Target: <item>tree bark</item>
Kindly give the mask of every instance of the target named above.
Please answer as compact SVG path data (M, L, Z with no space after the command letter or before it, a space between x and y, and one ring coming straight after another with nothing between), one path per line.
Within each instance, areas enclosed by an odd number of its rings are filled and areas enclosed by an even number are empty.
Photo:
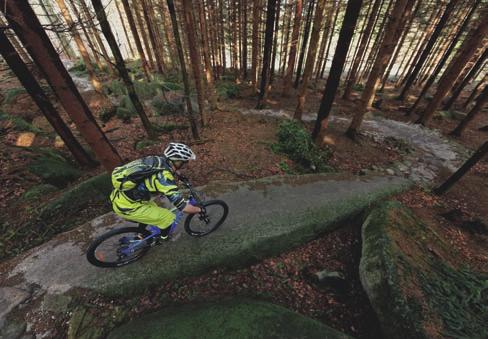
M437 195L441 195L447 191L458 181L475 165L488 153L488 141L486 141L480 147L458 170L445 181L442 185L432 191Z
M129 97L135 109L141 120L145 130L149 137L154 138L155 134L152 128L151 124L137 95L133 84L131 80L116 40L106 17L105 11L101 0L91 0L96 13L97 18L101 27L103 33L110 47L115 59L118 72L124 83L127 89Z
M279 27L279 23L281 4L281 0L277 0L277 4L274 32L275 30L272 55L271 60L270 80L269 83L272 84L273 82L275 71L275 66L277 51L277 46Z
M258 38L259 32L258 32L260 16L259 9L260 0L253 0L253 18L252 35L252 39L251 72L251 83L256 90L257 82L257 67L258 61L257 61L259 50Z
M139 56L140 57L145 76L148 81L150 80L150 75L149 67L144 50L141 43L139 35L137 31L136 25L132 14L128 0L121 0L125 11L131 32L134 39Z
M64 0L56 0L57 3L65 20L74 39L79 51L82 58L84 62L90 79L93 86L97 92L101 92L102 90L101 84L96 75L92 65L91 60L86 49L85 45L82 40L81 37L75 28L74 23L66 5Z
M133 7L138 27L139 25L139 33L141 34L143 43L145 48L145 52L147 56L147 58L148 64L151 70L155 68L155 65L153 60L153 56L147 34L146 28L145 28L143 20L141 16L139 2L141 0L133 0L132 3Z
M189 53L190 51L190 57L193 70L193 74L195 82L195 86L197 91L197 98L199 109L202 127L206 125L207 121L206 116L204 105L204 97L202 81L201 76L201 71L200 67L201 59L199 48L197 44L197 40L194 33L195 31L195 21L193 15L193 9L191 0L182 0L183 7L184 21L187 34Z
M264 51L260 90L257 106L256 109L261 109L265 107L265 103L267 95L268 86L270 69L270 65L273 40L274 23L275 17L276 4L276 0L268 0L267 8L266 23L266 29L264 47Z
M82 166L95 167L96 163L84 149L74 136L71 131L62 119L59 113L51 103L39 84L32 75L27 66L22 60L8 39L3 30L0 30L0 53L12 71L17 77L24 88L32 98L43 114L70 151L77 162Z
M335 13L332 25L328 31L329 33L330 31L330 36L328 40L327 47L324 58L324 62L322 66L322 68L320 72L320 78L323 78L327 63L333 37L334 35L335 27L340 10L341 0L338 0L336 6L334 7L335 11Z
M316 10L313 25L310 41L310 44L301 84L299 89L297 106L295 111L294 118L298 120L301 120L304 108L306 94L309 80L311 76L315 62L319 37L324 11L325 2L319 0Z
M175 8L173 0L167 0L167 3L169 11L172 24L173 32L177 49L180 64L184 87L185 101L186 102L188 118L190 123L193 139L200 139L195 118L193 112L190 95L190 86L187 72L185 63L185 59L182 45L179 32L178 25Z
M351 69L349 77L346 83L344 92L343 99L350 100L353 86L356 82L357 75L359 68L360 63L364 55L366 50L367 42L369 41L370 37L380 5L382 2L382 0L375 0L371 13L369 17L368 22L359 44L359 49Z
M154 52L156 66L159 73L164 74L164 68L165 70L163 58L161 54L163 52L159 48L157 41L156 33L154 30L154 24L150 16L149 10L151 10L149 7L151 3L147 0L142 0L141 3L142 8L145 21L149 35L149 41L152 48Z
M488 85L485 85L484 89L483 90L476 100L476 103L467 115L450 134L456 136L461 136L461 135L467 126L476 116L483 108L484 104L487 102L488 98Z
M3 11L10 25L24 45L65 109L76 125L80 133L93 150L104 167L109 171L121 164L121 158L98 126L91 112L78 91L74 83L60 60L58 55L32 9L26 0L18 0L14 1L0 0L0 10Z
M488 79L488 74L487 72L484 76L478 83L473 90L470 95L467 99L463 105L463 108L466 109L473 99L476 97L478 90L482 85L487 83Z
M289 92L291 88L292 83L292 79L295 62L297 49L297 45L298 41L302 14L302 0L296 0L295 15L292 34L290 50L289 55L288 64L284 79L283 80L283 87L282 96L286 97L289 96Z
M416 79L424 63L432 49L432 48L439 37L441 32L443 29L452 13L459 2L459 0L451 0L447 5L444 11L442 16L436 26L434 31L430 37L423 51L413 70L410 74L406 81L404 86L397 100L404 100L415 79Z
M301 76L304 58L305 58L305 52L307 48L312 20L312 14L314 10L315 4L315 0L309 0L309 5L307 13L304 34L303 39L297 67L295 81L293 87L298 88Z
M71 60L76 58L76 54L72 48L68 39L65 32L60 32L57 30L55 30L56 35L66 56ZM50 3L44 4L44 1L38 1L45 14L49 22L53 26L57 26L62 22L58 16L54 11L53 7Z
M353 139L356 135L363 120L364 115L371 105L374 99L377 87L385 70L387 63L400 36L402 29L401 24L403 16L408 16L412 10L413 2L406 0L397 0L390 15L390 17L386 26L384 37L379 49L379 51L369 76L364 90L361 97L360 103L346 134Z
M482 55L478 59L474 65L468 73L456 87L456 84L454 85L452 95L443 107L443 110L449 110L457 99L465 87L474 77L480 69L484 63L488 56L488 48L485 47Z
M317 61L315 78L315 82L317 82L320 76L320 72L322 65L324 61L324 55L328 40L329 31L331 27L332 16L334 12L333 8L334 6L333 4L329 11L326 7L326 10L327 14L324 25L321 42L320 45L317 57Z
M480 22L477 27L473 28L468 36L463 43L457 55L453 59L439 81L437 87L437 91L433 98L426 107L421 117L416 122L426 125L430 120L451 87L453 83L463 69L465 65L472 57L482 42L488 32L488 8L485 8L481 14L480 12Z
M118 14L126 39L130 52L130 57L135 58L135 54L133 48L129 35L127 31L126 25L125 25L122 13L118 0L114 0Z
M455 36L450 43L448 48L441 59L437 64L424 86L416 101L408 111L406 115L412 114L416 109L423 98L434 82L440 72L444 66L460 38L465 31L467 27L469 22L479 4L480 4L481 0L477 0L477 1L472 7L470 11L465 18L462 25L459 29Z
M319 145L321 142L319 135L325 133L327 126L327 121L340 82L340 78L345 64L347 54L361 8L362 0L350 0L348 2L341 30L339 36L338 44L332 62L331 71L328 77L323 96L318 113L318 116L312 133L312 137Z
M287 18L287 22L284 35L284 43L282 43L282 47L280 55L280 76L283 77L285 72L286 66L287 57L289 41L291 28L292 16L292 6L291 2L287 4L288 7L285 13L285 15Z
M207 84L207 93L209 100L211 110L215 110L218 109L217 100L217 96L214 83L214 79L213 72L211 64L209 47L207 37L204 33L206 30L206 21L204 13L203 4L198 2L197 1L198 10L200 18L200 29L202 33L203 51L205 66L205 72Z

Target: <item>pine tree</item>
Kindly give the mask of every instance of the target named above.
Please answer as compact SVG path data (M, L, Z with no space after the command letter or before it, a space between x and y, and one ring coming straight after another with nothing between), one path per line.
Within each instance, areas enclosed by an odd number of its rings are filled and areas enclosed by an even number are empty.
M63 65L57 53L27 0L18 0L14 1L0 0L0 11L3 11L11 27L24 45L53 90L67 113L76 125L79 132L94 152L106 170L110 171L121 163L121 159L117 152L110 143L96 122L90 110L82 98L69 74Z
M292 82L291 84L294 69L297 49L298 40L302 14L302 0L296 0L295 13L291 42L291 45L289 55L288 64L283 82L282 96L288 96L291 88Z
M88 154L74 136L69 128L64 122L59 113L51 103L39 84L29 70L27 66L18 54L16 50L7 37L4 30L0 30L0 53L12 71L17 77L22 85L34 101L53 128L63 141L72 154L76 161L82 166L94 167L96 164Z

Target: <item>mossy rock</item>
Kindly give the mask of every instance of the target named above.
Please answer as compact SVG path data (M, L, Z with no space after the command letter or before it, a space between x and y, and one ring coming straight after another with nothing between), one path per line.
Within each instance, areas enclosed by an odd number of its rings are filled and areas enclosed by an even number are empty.
M150 314L128 323L118 328L109 334L108 338L165 338L169 339L192 338L297 338L351 338L317 321L294 312L280 306L265 302L243 299L222 301L218 303L188 305L167 309Z
M55 186L50 184L40 184L30 188L30 189L23 193L22 198L22 199L27 200L34 200L47 194L54 192L58 190L58 187Z
M488 337L488 304L485 299L488 288L488 276L474 272L456 262L457 257L451 246L447 243L430 227L421 221L408 209L395 200L383 204L372 211L363 225L362 234L363 247L360 265L360 276L363 286L380 321L385 337L398 338Z
M59 153L54 151L42 150L40 155L36 155L35 158L28 166L29 171L40 178L45 183L53 185L57 187L64 187L71 182L79 178L82 173L75 165L67 160L64 156Z
M64 193L53 201L51 201L42 207L39 216L42 221L46 223L55 222L59 223L59 219L64 221L69 218L70 215L76 215L79 211L88 206L92 203L108 201L108 196L112 190L112 186L109 174L105 173L91 178L81 183Z

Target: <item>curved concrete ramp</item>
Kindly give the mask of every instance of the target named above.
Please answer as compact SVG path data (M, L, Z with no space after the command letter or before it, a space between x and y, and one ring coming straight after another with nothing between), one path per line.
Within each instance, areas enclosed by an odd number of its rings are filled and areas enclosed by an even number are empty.
M112 228L128 224L110 213L70 232L64 234L16 259L12 266L9 277L18 284L19 279L35 284L52 294L62 293L77 287L89 289L108 295L118 295L137 292L159 284L163 281L183 276L199 274L216 267L239 267L267 256L275 255L313 239L321 233L334 229L347 219L356 215L376 201L407 188L411 184L406 180L395 177L361 177L332 174L320 175L273 177L237 183L218 183L202 188L207 195L225 200L230 208L229 218L219 230L204 238L192 238L185 233L176 241L151 249L147 255L139 261L128 266L116 269L103 269L92 266L86 261L84 253L89 243L98 235Z
M110 333L108 339L125 338L141 339L160 338L172 339L187 338L257 338L269 338L294 339L299 338L346 339L350 337L327 326L317 321L294 312L280 306L265 302L243 299L227 300L220 303L188 305L163 310L147 315L123 325Z

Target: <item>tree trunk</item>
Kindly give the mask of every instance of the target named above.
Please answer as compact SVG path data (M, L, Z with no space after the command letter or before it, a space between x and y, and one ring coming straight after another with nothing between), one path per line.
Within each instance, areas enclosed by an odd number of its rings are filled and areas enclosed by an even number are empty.
M25 64L17 53L14 47L9 41L3 30L0 30L0 53L12 71L17 77L27 92L32 98L43 114L70 151L77 162L82 166L87 166L92 167L96 166L96 162L91 158L74 136L46 95Z
M339 85L347 54L361 8L362 4L362 0L350 0L348 2L337 46L331 66L331 71L328 77L323 96L320 106L312 135L312 138L318 143L322 142L318 139L320 134L324 134L327 127L327 120Z
M357 75L359 68L360 63L365 53L368 40L369 41L370 37L377 15L382 0L375 0L371 13L369 17L368 22L359 44L359 49L351 69L349 77L346 83L344 92L343 99L350 100L353 86L356 82Z
M382 92L393 68L396 63L396 61L403 46L405 39L409 32L412 24L417 12L420 7L422 0L418 0L414 10L408 19L404 18L408 21L402 33L400 41L397 45L393 56L389 62L389 65L383 77L382 85L379 91Z
M75 25L80 27L84 35L89 48L91 49L94 58L98 68L102 71L103 67L100 56L100 52L98 51L97 47L94 42L94 37L88 31L86 27L85 28L86 22L81 16L74 1L75 0L68 0L76 20L75 21ZM60 0L55 0L58 1ZM69 8L68 11L69 13Z
M476 101L476 103L467 115L458 125L451 133L451 135L458 136L460 136L467 126L476 116L482 109L485 103L487 102L488 98L488 85L485 85L485 87L482 92L478 97Z
M110 56L107 51L98 31L97 31L95 23L93 22L91 14L85 2L85 0L80 0L80 3L82 7L82 11L83 11L86 22L89 26L90 31L92 32L92 37L93 35L96 40L98 45L106 62L105 62L108 67L111 74L114 74L115 72L110 59Z
M320 72L320 78L323 78L327 63L330 50L335 30L335 27L340 10L341 0L338 0L335 9L335 13L332 25L328 31L329 33L330 31L330 36L328 40L327 47L324 58L324 62L322 66L322 68Z
M324 55L327 44L328 39L329 31L331 27L332 16L334 12L333 8L334 4L329 10L326 8L327 15L325 20L323 32L321 41L317 57L317 63L316 68L315 81L317 82L320 76L320 70L324 61Z
M302 116L304 107L306 94L309 80L311 76L315 62L319 37L324 11L325 2L319 1L316 9L310 41L310 44L301 84L299 89L297 106L295 111L294 118L300 121Z
M403 18L401 17L410 15L414 1L402 0L397 0L390 15L385 31L384 37L379 49L378 54L370 73L364 90L362 94L360 103L355 115L346 133L350 137L354 139L363 120L364 115L371 105L374 99L377 87L385 70L388 61L399 38L402 31L401 23Z
M457 44L460 38L466 29L471 18L479 4L481 0L477 0L477 1L472 7L470 11L465 18L462 25L457 32L455 37L452 40L448 48L444 53L443 57L437 64L434 70L431 74L424 86L415 103L409 110L406 115L410 115L414 112L425 95L434 82L440 72Z
M132 2L133 8L137 22L137 24L139 27L139 31L142 37L142 41L144 45L146 54L147 54L147 58L148 64L151 70L155 68L154 62L153 60L153 56L150 45L145 26L141 16L139 2L141 0L133 0Z
M83 137L93 150L104 167L109 171L121 164L121 159L117 152L110 143L97 124L91 112L86 104L83 100L69 74L64 67L58 55L32 9L26 0L18 0L14 1L0 0L0 10L3 11L10 25L24 45L40 70L59 99L65 110L74 122Z
M264 47L264 51L260 90L257 106L256 109L261 109L265 107L265 103L267 95L270 67L271 56L273 40L274 20L275 20L276 0L268 0L267 8L266 21L266 27Z
M290 91L297 50L297 46L299 35L302 13L302 0L296 0L295 15L292 34L290 51L289 54L288 64L284 79L283 80L283 87L282 96L286 97L289 96L289 91Z
M96 13L97 18L101 27L103 33L110 47L115 59L118 72L124 83L127 89L129 98L131 99L133 105L143 124L145 130L149 137L155 137L151 124L137 95L133 84L131 80L116 40L106 17L105 11L101 0L91 0Z
M135 54L133 48L129 35L127 31L126 25L125 25L122 13L118 0L114 0L118 14L126 39L130 52L130 57L135 58Z
M72 48L70 44L69 40L65 32L60 32L57 30L55 30L56 35L66 56L71 60L76 58L76 54ZM53 26L58 26L62 22L58 16L54 11L53 7L50 3L44 4L44 1L38 1L45 14L49 22Z
M96 75L94 70L89 56L85 46L79 34L74 25L74 23L64 1L65 0L56 0L57 3L66 22L73 37L75 41L81 56L84 62L90 79L93 86L97 92L101 92L102 90L101 84Z
M160 10L162 22L163 25L165 38L167 42L168 48L171 58L171 65L174 67L178 67L178 63L176 61L178 57L176 50L177 50L174 39L174 35L170 34L171 30L171 24L167 14L165 6L163 0L158 0L158 5Z
M291 28L292 16L292 4L290 1L290 3L286 5L288 6L286 13L285 11L285 15L287 18L287 22L284 35L284 42L282 45L282 47L280 55L280 76L283 77L285 72L288 50L289 41Z
M257 67L258 61L257 61L259 50L258 38L259 32L258 32L260 16L260 11L259 7L260 3L260 0L253 0L253 15L252 38L252 52L251 59L252 57L251 64L251 83L256 90L257 82Z
M203 51L205 66L205 72L207 83L207 93L209 100L211 110L215 110L218 109L217 100L217 96L214 83L213 71L211 65L210 54L207 37L204 33L206 30L206 20L203 7L203 3L196 2L200 18L200 29L202 33Z
M275 64L277 52L277 46L279 27L279 23L281 4L281 0L277 0L277 5L275 22L275 26L274 30L275 32L273 46L272 56L271 60L270 81L270 85L273 81L275 72Z
M201 71L200 67L201 59L199 48L197 44L197 40L195 36L195 21L193 15L193 9L191 0L182 0L183 7L184 19L185 27L187 34L189 53L190 51L190 57L193 70L193 74L195 81L195 85L197 92L197 98L199 109L202 127L206 125L207 121L204 106L204 95L202 82L201 75Z
M488 141L486 141L480 147L458 170L445 181L442 185L432 191L437 195L441 195L451 188L456 182L460 179L475 165L488 153Z
M225 40L224 19L223 10L224 6L223 4L223 0L219 0L220 16L221 20L220 21L220 35L222 51L222 75L225 74L226 66L226 47Z
M473 90L470 95L467 99L463 105L463 108L466 109L473 99L476 97L478 90L482 85L487 83L488 79L488 74L487 72L484 76L478 83Z
M193 138L198 139L200 138L198 132L196 121L193 112L190 95L190 86L188 76L186 69L185 60L183 49L180 37L174 4L173 0L167 0L167 3L169 11L172 24L173 32L177 49L180 64L184 87L185 100L187 108L187 112L192 132Z
M304 58L305 58L305 52L307 48L309 38L313 12L315 4L315 0L309 0L309 5L307 13L305 26L304 35L302 40L302 44L298 62L295 81L293 87L298 88L301 76Z
M148 81L150 80L148 63L139 37L139 35L137 31L135 22L133 17L128 0L121 0L126 14L131 32L134 39L139 56L141 60L143 71L144 69L145 76Z
M461 82L456 87L456 83L454 86L452 95L443 107L443 110L449 110L457 99L465 87L474 77L480 69L484 63L488 56L488 48L485 47L483 54L479 58L471 69Z
M381 8L379 12L377 20L375 23L375 28L380 19L381 19L378 30L377 35L371 35L371 40L374 36L374 40L368 56L364 55L364 62L360 65L359 72L358 80L363 79L368 73L369 75L370 70L373 65L377 55L379 49L378 47L382 41L384 36L384 28L388 20L387 19L390 12L391 7L395 0L389 0L388 4L384 13L383 17L381 17ZM361 73L361 67L364 63L364 66ZM367 46L369 48L369 41Z
M426 107L422 115L417 122L426 125L430 120L451 87L453 83L463 69L465 65L472 57L482 42L488 32L488 18L487 16L488 10L486 7L481 14L480 12L480 19L481 21L477 27L472 29L469 35L465 40L460 48L458 54L453 59L439 81L437 87L437 91L433 98Z
M159 73L164 74L164 63L163 58L161 54L162 51L158 48L158 45L155 31L154 30L154 24L150 16L149 11L151 10L149 7L151 3L147 0L142 0L141 3L142 8L145 21L149 35L149 41L151 45L155 55L155 61L157 69Z

